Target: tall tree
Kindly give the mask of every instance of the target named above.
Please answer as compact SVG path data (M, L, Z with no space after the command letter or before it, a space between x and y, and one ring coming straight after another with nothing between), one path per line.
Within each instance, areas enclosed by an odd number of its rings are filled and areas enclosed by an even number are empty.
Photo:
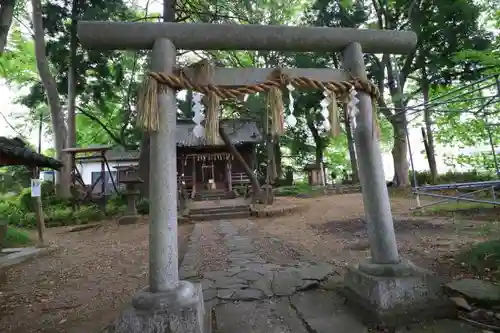
M77 138L76 127L76 86L77 74L76 70L78 65L77 51L78 45L77 29L79 5L79 0L73 0L72 3L70 30L69 28L70 38L70 43L69 48L70 53L69 57L68 76L67 111L67 127L68 131L67 144L68 147L76 147Z
M60 176L56 178L56 183L58 194L62 197L68 197L71 195L70 190L70 165L67 154L62 153L65 147L67 131L65 126L63 113L56 81L50 70L49 62L46 56L46 52L43 21L41 0L32 0L32 9L35 47L36 61L39 74L46 94L51 116L57 159L63 162L64 166L58 174Z
M382 94L379 103L381 112L391 124L393 128L393 146L392 151L394 166L394 185L405 186L409 184L407 140L407 122L405 110L410 100L420 93L420 88L413 89L410 93L405 93L414 73L421 74L424 68L426 75L431 77L430 83L449 78L450 73L457 70L457 63L449 63L456 52L465 48L484 47L483 33L478 27L479 8L470 0L461 0L450 3L436 0L392 0L386 1L374 0L369 3L362 1L344 1L316 0L315 7L318 19L317 24L333 26L352 26L354 22L358 26L392 30L411 29L419 36L416 50L408 55L402 56L385 55L380 58L374 55L365 55L370 78L377 83ZM391 99L387 102L383 96L387 88Z
M2 54L7 43L7 39L12 22L15 8L16 4L16 0L1 0L0 3L0 55Z

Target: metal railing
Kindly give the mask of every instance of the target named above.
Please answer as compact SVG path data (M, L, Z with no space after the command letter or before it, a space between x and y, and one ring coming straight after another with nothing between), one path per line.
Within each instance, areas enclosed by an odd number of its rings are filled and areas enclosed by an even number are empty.
M465 183L461 183L447 184L413 187L413 194L417 196L425 196L442 199L435 202L428 203L424 205L420 205L420 201L417 200L418 204L417 207L411 208L411 210L416 210L440 204L451 201L455 201L457 202L462 201L480 203L495 205L500 205L500 201L497 201L496 190L500 185L499 179L494 181L473 182ZM468 197L473 196L489 191L491 195L491 200L487 200L479 198L470 198ZM444 190L455 190L458 195L449 195L445 194L429 193L431 191L442 191ZM467 190L470 189L477 189L475 191L459 194L458 190Z

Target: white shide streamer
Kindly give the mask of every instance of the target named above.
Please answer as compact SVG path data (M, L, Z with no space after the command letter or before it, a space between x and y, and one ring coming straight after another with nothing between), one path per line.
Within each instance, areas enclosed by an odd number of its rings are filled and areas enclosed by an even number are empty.
M331 125L328 119L329 119L329 114L328 107L332 102L332 101L329 96L330 96L330 91L326 90L322 93L324 97L320 103L321 109L321 113L324 119L322 126L328 131L329 130Z
M193 99L192 97L193 102L192 109L194 113L194 117L192 119L195 124L196 124L193 130L193 133L195 137L200 138L204 137L205 133L205 129L204 128L201 124L205 118L204 113L203 115L204 106L202 102L203 94L197 92L193 92Z
M286 125L290 127L294 127L296 125L297 121L297 120L293 113L294 113L294 100L293 95L292 93L295 89L293 85L289 84L287 87L289 94L289 114L286 118L285 121Z
M357 91L353 88L351 88L349 95L349 99L347 104L348 110L348 114L352 128L355 129L356 127L356 117L359 112L357 105L359 103L359 99L356 97L357 93Z

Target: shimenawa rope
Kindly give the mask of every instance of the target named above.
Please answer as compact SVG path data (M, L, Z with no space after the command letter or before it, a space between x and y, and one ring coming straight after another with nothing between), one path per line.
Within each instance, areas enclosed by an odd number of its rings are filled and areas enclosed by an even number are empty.
M158 130L158 109L157 96L158 92L167 87L177 90L190 89L209 96L214 105L209 105L209 109L215 109L222 99L240 99L249 94L268 92L271 96L268 101L277 104L273 106L276 110L282 109L279 104L281 92L281 88L287 84L290 84L297 88L311 88L330 91L334 97L329 118L332 129L332 133L337 131L334 126L338 121L338 113L333 112L336 105L336 98L343 98L353 87L370 95L374 104L380 95L378 88L372 82L355 78L348 81L337 81L323 82L304 77L289 78L278 71L279 75L262 83L234 88L222 87L212 84L200 84L192 81L181 72L179 76L158 72L150 72L142 84L138 99L138 113L137 124L146 131L153 132ZM272 131L278 134L283 133L283 111L279 119L274 118ZM212 124L216 117L212 117L207 123ZM215 128L211 124L209 131ZM374 116L374 123L378 119Z

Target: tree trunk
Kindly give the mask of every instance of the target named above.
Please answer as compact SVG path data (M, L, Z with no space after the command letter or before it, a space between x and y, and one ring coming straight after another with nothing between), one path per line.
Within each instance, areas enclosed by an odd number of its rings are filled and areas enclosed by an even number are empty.
M149 196L150 174L149 175L150 165L150 137L148 133L144 133L140 144L140 148L139 163L138 172L139 176L144 182L140 185L140 191L142 196L148 198ZM163 22L175 22L175 10L176 0L163 0Z
M55 183L58 196L68 199L71 195L70 189L71 169L70 156L62 151L65 147L67 136L63 113L60 101L56 82L50 71L48 60L46 56L46 49L44 35L41 0L32 0L34 37L35 47L35 53L38 71L46 94L51 116L52 127L53 129L56 154L56 158L64 164L59 173L56 173L56 178Z
M350 159L350 161L352 172L352 180L353 184L358 184L359 182L358 169L357 158L355 150L354 142L351 129L351 125L349 117L347 113L347 105L344 105L344 123L346 131L347 142Z
M276 164L275 157L275 138L273 135L269 134L267 137L266 147L267 155L267 177L266 181L269 181L269 184L273 185L276 184L277 174Z
M312 134L313 138L315 142L315 164L319 166L323 161L323 149L324 151L323 143L322 139L312 120L308 118L307 123L307 124Z
M77 37L78 9L78 0L73 0L72 5L70 35L70 54L68 70L68 84L67 107L68 116L67 121L67 127L68 131L67 140L67 147L76 147L76 83L77 49Z
M406 117L405 113L401 113L396 115L390 120L393 127L394 134L393 135L394 143L392 151L394 166L393 186L398 187L405 187L410 184L409 179L408 147L407 137L406 132L407 130Z
M12 22L15 6L16 0L2 0L0 3L0 56L4 50L7 43L7 39L8 35Z
M243 167L245 173L250 180L252 185L253 197L256 198L261 198L261 191L259 182L256 176L247 163L238 151L231 141L229 137L222 126L219 126L219 133L221 138L230 152L234 157Z
M424 121L426 129L426 136L428 148L427 157L429 165L431 176L432 183L434 184L438 176L436 159L435 156L435 146L433 134L432 129L432 124L431 111L428 106L429 96L429 83L426 77L423 77L421 81L421 85L424 103Z

